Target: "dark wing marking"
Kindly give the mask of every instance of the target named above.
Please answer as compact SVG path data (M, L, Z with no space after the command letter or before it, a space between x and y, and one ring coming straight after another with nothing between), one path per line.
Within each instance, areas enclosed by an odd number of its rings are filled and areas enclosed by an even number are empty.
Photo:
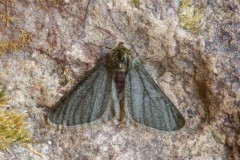
M116 91L112 84L112 78L106 68L104 64L100 64L94 68L86 78L81 82L72 90L65 96L61 99L59 101L50 112L48 117L50 121L57 124L69 126L72 125L83 124L99 120L107 121L113 117L112 108L116 100L117 99L113 100L112 96Z
M184 126L185 122L184 118L174 105L169 99L162 91L139 62L134 61L132 67L129 71L126 78L125 87L126 100L127 104L126 106L129 118L137 122L156 129L160 130L169 131L173 131L181 128Z

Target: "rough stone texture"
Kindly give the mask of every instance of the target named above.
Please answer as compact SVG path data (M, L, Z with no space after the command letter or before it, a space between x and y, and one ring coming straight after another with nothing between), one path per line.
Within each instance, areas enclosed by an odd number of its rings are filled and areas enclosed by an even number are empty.
M20 51L6 53L0 57L0 79L8 88L7 92L13 98L9 106L29 114L28 127L35 141L32 148L44 156L39 156L17 144L13 144L7 153L0 152L0 159L6 160L15 159L23 160L28 159L71 159L75 160L108 159L126 160L135 159L196 159L239 159L240 155L240 55L240 2L235 0L223 1L216 1L200 0L192 5L200 7L204 15L205 27L201 32L195 33L180 27L178 14L179 0L167 1L147 0L135 5L130 0L120 1L113 0L107 1L79 0L12 0L11 3L1 0L1 14L8 7L9 14L14 17L13 23L8 27L1 26L0 40L4 41L18 35L18 30L22 29L31 34L31 42ZM185 117L186 123L184 128L176 132L154 132L129 126L125 128L119 128L115 125L105 123L97 128L87 128L80 130L76 128L61 131L46 123L46 115L50 107L88 70L92 68L98 59L103 56L120 41L124 42L144 63L145 67ZM65 86L64 82L68 82Z

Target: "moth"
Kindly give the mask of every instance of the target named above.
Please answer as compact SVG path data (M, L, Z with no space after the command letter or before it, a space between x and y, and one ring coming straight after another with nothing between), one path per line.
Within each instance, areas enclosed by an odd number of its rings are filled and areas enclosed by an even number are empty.
M177 130L183 127L185 123L184 117L181 114L170 100L161 90L144 68L139 60L133 57L133 53L122 44L124 43L119 43L117 47L111 50L111 51L99 64L95 66L85 78L81 81L65 96L60 99L49 113L48 117L49 121L56 124L65 126L78 125L106 123L107 122L114 118L118 119L120 124L128 121L147 126L158 130L169 131Z

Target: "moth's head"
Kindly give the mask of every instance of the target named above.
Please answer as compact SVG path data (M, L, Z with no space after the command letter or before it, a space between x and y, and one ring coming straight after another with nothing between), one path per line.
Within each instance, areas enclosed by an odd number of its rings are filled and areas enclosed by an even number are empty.
M107 64L108 68L112 71L124 71L124 72L128 70L129 68L130 62L132 59L132 52L124 46L122 42L120 42L117 47L113 49L109 55L107 57Z

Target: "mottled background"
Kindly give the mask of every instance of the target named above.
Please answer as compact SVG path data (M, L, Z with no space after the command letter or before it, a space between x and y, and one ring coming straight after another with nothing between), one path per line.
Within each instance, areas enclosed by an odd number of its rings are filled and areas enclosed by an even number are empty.
M162 0L105 0L101 1L89 0L0 0L0 80L7 88L6 92L11 99L8 107L17 109L23 113L27 113L26 126L34 141L31 145L34 151L27 149L16 142L11 145L8 152L0 152L0 160L24 160L29 159L40 160L44 159L77 160L106 160L110 159L115 160L142 160L146 159L159 160L177 159L212 160L240 159L240 37L240 0L219 1L199 0L192 2L188 0ZM110 49L116 46L118 42L124 42L126 46L134 52L135 56L140 58L151 75L184 116L186 120L186 126L177 132L154 132L129 126L125 128L120 128L112 124L104 124L96 128L86 128L82 130L75 128L61 130L46 123L46 115L52 105L95 65L99 58L104 56Z

